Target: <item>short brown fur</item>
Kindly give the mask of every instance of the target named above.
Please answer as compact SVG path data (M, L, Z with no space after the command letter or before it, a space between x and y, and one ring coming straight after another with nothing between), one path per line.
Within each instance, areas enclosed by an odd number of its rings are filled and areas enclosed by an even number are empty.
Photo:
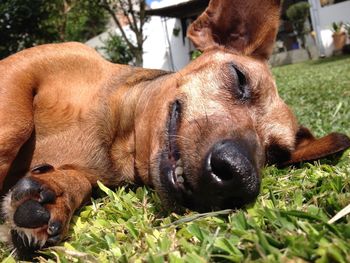
M193 192L194 208L200 209L205 202L199 197L203 191L199 183L203 174L203 163L217 142L228 140L232 142L244 141L253 166L259 171L266 163L288 164L316 159L344 150L350 146L350 141L347 136L333 133L321 139L314 138L310 132L298 126L295 116L279 96L267 60L271 52L279 22L279 1L273 0L212 0L208 8L189 29L188 35L204 54L177 73L141 69L110 63L103 59L92 49L77 43L70 43L43 45L20 52L0 61L0 189L5 193L18 181L22 188L42 185L38 193L28 188L24 197L20 194L15 195L18 185L4 198L3 209L7 223L12 230L32 240L34 245L50 245L58 242L65 236L72 213L88 199L98 180L109 187L131 182L140 182L154 187L164 202L176 206L184 204L173 193L164 182L165 175L161 167L162 162L171 163L174 156L170 151L176 146L181 154L186 185ZM37 201L50 213L50 221L38 228L25 228L16 226L15 218L16 210L29 199ZM249 97L239 97L238 71L244 74ZM181 118L174 127L170 124L173 119L169 115L175 102L181 105ZM57 238L53 240L50 226L57 221L61 222L62 229ZM46 188L55 194L55 200L44 204L41 195ZM32 167L48 163L55 168L44 165L42 174ZM176 127L175 139L169 138L170 129ZM169 160L162 159L164 154L169 155ZM28 181L19 180L24 176Z

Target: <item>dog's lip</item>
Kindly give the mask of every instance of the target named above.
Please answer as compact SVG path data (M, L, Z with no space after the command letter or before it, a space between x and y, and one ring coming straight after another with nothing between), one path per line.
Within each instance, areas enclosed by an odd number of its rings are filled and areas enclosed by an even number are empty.
M182 164L182 160L180 159L178 160L177 160L175 165L172 165L172 168L170 173L168 173L169 179L172 184L180 186L181 184L182 186L184 182L184 178L183 175L184 169Z
M169 158L169 154L163 153L161 157L160 166L160 180L163 188L167 193L167 198L182 206L188 206L188 202L191 200L192 192L191 188L188 183L184 168L182 159L180 157L175 163L173 158Z
M181 119L181 115L182 105L179 100L175 100L170 106L168 119L165 134L167 135L164 142L164 148L160 157L159 169L160 171L160 179L163 186L175 199L178 202L182 203L186 196L190 195L191 191L186 180L185 168L181 153L177 134L179 130Z
M180 160L177 160L175 165L172 165L171 169L169 170L168 171L166 175L168 180L173 187L174 190L185 192L190 192L186 186L185 176L184 173L184 169L182 161L182 159L178 159Z

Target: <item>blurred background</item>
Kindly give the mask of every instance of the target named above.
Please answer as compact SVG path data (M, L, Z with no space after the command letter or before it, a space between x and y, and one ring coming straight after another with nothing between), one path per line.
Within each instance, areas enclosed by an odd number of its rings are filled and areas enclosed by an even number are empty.
M178 70L200 54L185 36L188 25L208 6L209 0L49 0L0 0L0 59L26 48L46 43L70 41L77 41L85 43L95 49L112 62L169 70ZM290 0L283 0L281 22L273 56L269 62L274 66L294 63L342 53L349 53L350 19L350 0L310 0L306 1Z

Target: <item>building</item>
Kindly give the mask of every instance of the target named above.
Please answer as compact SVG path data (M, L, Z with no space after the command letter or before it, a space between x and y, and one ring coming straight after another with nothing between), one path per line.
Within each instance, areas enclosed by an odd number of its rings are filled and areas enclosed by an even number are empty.
M311 6L310 11L313 28L316 33L317 40L317 44L320 54L321 55L330 56L333 52L333 40L331 26L333 22L339 22L350 23L350 0L308 0Z
M189 63L191 56L191 52L195 49L186 36L187 27L193 19L197 17L204 10L208 4L210 0L164 0L160 2L153 2L147 13L150 17L149 21L143 26L144 34L147 38L143 46L144 53L143 56L143 66L146 68L154 68L173 71L179 70ZM107 31L86 42L87 45L95 48L103 46L103 41L109 36ZM134 38L133 32L126 25L124 28L126 33L130 39ZM115 26L111 26L108 32L118 31Z
M209 0L163 0L159 2L152 2L151 6L146 12L150 17L149 21L144 25L144 34L147 38L143 46L144 51L143 58L143 66L147 68L154 68L173 71L177 71L189 63L194 48L191 42L187 39L186 34L188 25L207 7ZM315 33L314 37L308 36L308 52L300 48L300 46L292 25L285 16L286 11L290 5L303 0L284 0L282 8L282 19L277 41L275 52L270 61L272 65L278 65L299 62L312 58L316 58L323 55L330 56L333 52L333 41L331 27L332 22L350 22L350 0L309 0L311 17L311 26ZM108 33L106 32L88 41L87 44L93 47L98 47L103 45L102 41L108 37ZM133 32L125 26L125 30L130 39L134 38ZM119 32L114 26L111 26L110 31Z

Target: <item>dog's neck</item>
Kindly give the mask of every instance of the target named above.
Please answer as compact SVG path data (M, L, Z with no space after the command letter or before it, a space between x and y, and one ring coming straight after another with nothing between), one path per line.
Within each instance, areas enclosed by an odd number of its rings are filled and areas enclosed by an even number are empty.
M120 176L116 177L119 181L133 182L152 185L152 182L149 173L150 157L152 153L149 153L150 145L154 139L152 134L146 134L146 126L153 125L150 122L158 120L151 118L147 119L143 116L150 116L143 113L151 111L155 102L155 96L159 95L173 80L171 72L138 68L126 67L123 76L117 75L115 80L111 81L108 86L111 90L108 100L109 102L109 114L112 114L112 119L115 120L110 128L110 134L113 134L111 151L110 155L113 162L115 173ZM141 150L136 151L136 148Z

